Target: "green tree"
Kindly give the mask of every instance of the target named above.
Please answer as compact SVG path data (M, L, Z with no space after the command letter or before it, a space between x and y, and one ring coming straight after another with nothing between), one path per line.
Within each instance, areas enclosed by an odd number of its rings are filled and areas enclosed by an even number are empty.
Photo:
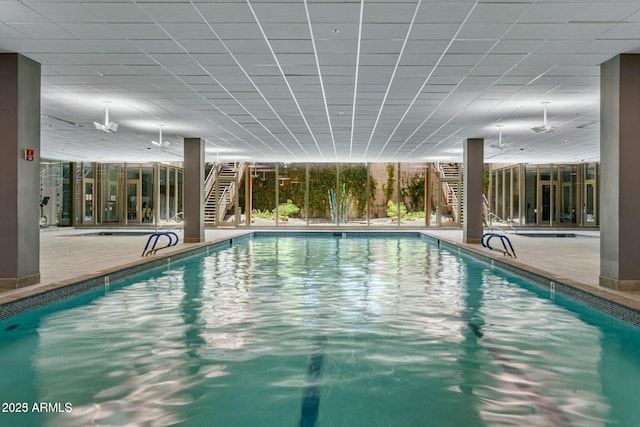
M425 178L414 175L410 177L407 187L402 189L402 197L407 203L409 211L423 211L425 198L424 199L425 185Z
M346 193L350 195L353 201L353 206L356 217L363 217L366 211L368 198L374 199L375 195L375 191L377 187L377 183L373 177L369 176L369 193L367 193L367 167L364 165L354 165L341 168L340 175L341 182L345 185Z
M387 202L392 199L393 194L394 190L394 170L395 168L393 162L386 165L387 179L386 184L383 184L382 188L385 198Z

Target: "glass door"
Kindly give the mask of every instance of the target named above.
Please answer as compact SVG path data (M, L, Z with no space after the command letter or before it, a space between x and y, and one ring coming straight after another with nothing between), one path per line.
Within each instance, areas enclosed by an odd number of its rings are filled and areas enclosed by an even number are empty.
M127 223L140 223L141 202L140 191L140 186L138 181L127 181Z
M94 180L85 178L83 181L83 209L82 213L83 217L83 224L95 224L94 213Z
M578 199L578 168L574 165L569 165L565 166L560 166L560 171L559 175L561 182L561 191L559 194L559 222L563 224L576 225L578 220L578 211L577 207Z
M596 226L598 223L598 199L597 174L598 176L597 165L594 163L585 164L584 171L585 182L584 191L584 197L582 202L583 206L583 224L586 226Z
M116 165L111 165L107 164L102 166L103 170L102 175L102 192L103 206L102 223L113 223L119 221L118 201L119 199L118 189L119 167Z
M596 226L596 209L597 205L596 200L597 195L595 190L596 186L595 180L587 180L585 184L584 213L584 224L588 226Z
M539 199L538 202L538 212L540 212L539 221L538 225L554 225L557 221L557 204L554 199L557 199L558 195L558 185L557 181L553 181L553 190L552 187L551 181L539 181L538 188Z

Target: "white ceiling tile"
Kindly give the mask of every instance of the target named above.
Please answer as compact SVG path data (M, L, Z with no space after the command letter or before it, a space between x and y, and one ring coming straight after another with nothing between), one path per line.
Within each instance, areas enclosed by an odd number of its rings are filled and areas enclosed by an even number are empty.
M509 31L504 38L507 40L546 40L552 34L561 29L564 26L560 24L538 23L516 23Z
M29 37L37 39L71 39L75 37L63 28L55 24L47 23L13 23L9 25L10 27Z
M416 23L428 24L441 23L461 23L473 7L473 2L446 1L448 2L434 3L431 2L427 3L423 2L416 18Z
M620 39L633 40L637 41L640 40L640 23L620 23L610 27L607 31L599 35L599 39Z
M262 23L307 23L307 17L303 2L298 2L296 3L257 3L252 5L258 19ZM253 18L251 22L256 21Z
M97 21L105 23L152 23L151 19L146 15L142 9L134 4L125 2L105 2L92 2L80 3L84 9L90 12ZM96 22L92 20L91 22Z
M29 7L47 19L54 20L58 22L101 22L102 20L97 18L88 10L78 3L56 2L30 2ZM0 16L3 16L2 7L0 5Z
M310 3L308 5L309 13L312 23L348 23L357 22L359 18L360 8L360 3Z
M195 8L188 3L140 3L139 6L154 22L165 23L169 22L174 23L202 23L203 21L202 17Z
M469 17L468 22L473 23L491 24L494 23L503 23L510 24L518 20L528 9L531 4L523 3L507 3L503 4L493 2L489 3L481 3L476 6Z
M164 34L163 37L158 37L158 39L165 38L172 38L181 42L187 40L217 40L216 36L209 26L203 23L185 23L181 24L175 23L164 23L158 27L169 34Z
M459 28L459 25L455 24L415 24L412 29L409 37L413 40L450 40L455 35Z
M368 23L377 23L388 22L403 23L410 22L416 9L418 2L408 2L406 3L365 3L363 14L363 22Z
M54 1L0 2L0 51L20 52L42 63L43 111L88 125L101 114L103 97L129 100L139 106L127 112L113 108L115 117L121 117L121 129L109 139L120 148L118 156L130 156L132 141L146 142L154 134L136 124L151 120L183 121L191 131L223 146L238 145L271 160L296 160L295 155L330 161L336 159L332 140L336 141L338 153L364 155L370 135L374 133L367 155L372 161L386 143L381 159L390 160L417 152L446 153L466 136L482 134L490 124L507 117L539 123L541 100L553 101L552 118L560 134L576 128L576 121L591 114L598 120L599 63L623 52L640 52L640 4L633 1L554 0L536 1L409 0L364 2L363 38L357 58L360 1L307 1L314 37L312 41L303 1L203 1ZM43 153L57 144L74 144L88 151L82 156L103 155L101 136L87 126L78 132L43 130ZM575 137L583 142L582 153L597 148L598 136L596 131ZM508 135L533 147L531 132ZM256 23L251 6L264 29L276 58ZM537 144L536 148L546 160L554 154ZM405 45L405 39L416 6L416 21ZM353 106L356 69L358 76L355 111ZM334 135L330 135L327 114L331 116ZM85 99L82 105L75 104L81 96Z
M575 40L591 40L599 38L604 33L605 33L612 28L613 24L607 23L577 23L571 22L557 29L550 37L554 39Z
M15 1L9 2L5 1L0 3L0 18L3 23L44 23L48 22L46 17L29 7L19 2Z
M409 25L405 23L393 23L389 24L385 23L368 23L363 25L362 34L362 40L404 40L407 36Z
M519 21L522 23L544 24L557 23L564 23L568 22L581 10L573 4L569 4L564 2L559 1L557 2L536 3L531 4Z
M611 4L597 2L589 5L579 11L572 19L573 22L583 22L587 23L606 22L618 22L626 19L633 15L640 10L640 5L636 2L617 2L613 8Z

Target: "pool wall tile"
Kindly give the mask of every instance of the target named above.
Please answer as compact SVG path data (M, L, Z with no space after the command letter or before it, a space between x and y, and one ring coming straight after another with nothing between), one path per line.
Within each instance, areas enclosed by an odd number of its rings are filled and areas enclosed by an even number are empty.
M524 278L550 291L558 293L636 326L640 326L640 312L584 291L561 281L539 274L482 254L459 245L436 237L413 231L332 231L320 230L316 231L256 231L242 236L215 242L193 249L172 254L152 261L91 278L0 305L0 320L58 301L67 299L81 293L102 287L111 282L129 278L137 274L157 268L162 268L168 264L213 250L232 247L235 242L263 236L307 237L311 236L352 238L357 237L421 237L451 251L464 254Z
M234 241L250 238L251 234L237 238L218 241L189 250L175 253L140 264L96 276L67 285L63 284L56 288L0 305L0 321L24 312L42 307L51 303L68 299L85 292L98 289L116 281L127 279L138 274L158 268L162 268L173 262L175 262L201 254L211 250L231 247Z
M493 267L501 269L530 281L552 292L552 286L555 293L560 294L564 296L605 313L633 325L640 327L640 311L633 309L582 290L555 278L551 278L510 264L501 260L483 254L454 243L433 236L422 234L422 237L435 243L439 246L453 251L459 253L463 253L475 259L488 263Z

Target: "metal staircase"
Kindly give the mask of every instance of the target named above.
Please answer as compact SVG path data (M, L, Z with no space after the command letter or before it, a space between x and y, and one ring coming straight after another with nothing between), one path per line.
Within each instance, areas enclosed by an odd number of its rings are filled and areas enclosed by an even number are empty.
M243 178L244 172L246 167L245 163L229 162L220 162L215 164L209 173L205 181L205 187L204 191L205 201L205 224L212 225L217 225L223 223L226 212L234 206L237 192Z
M442 186L443 195L448 206L451 206L451 214L454 222L462 223L463 201L459 187L462 187L463 169L463 163L436 163L435 165L439 175Z

